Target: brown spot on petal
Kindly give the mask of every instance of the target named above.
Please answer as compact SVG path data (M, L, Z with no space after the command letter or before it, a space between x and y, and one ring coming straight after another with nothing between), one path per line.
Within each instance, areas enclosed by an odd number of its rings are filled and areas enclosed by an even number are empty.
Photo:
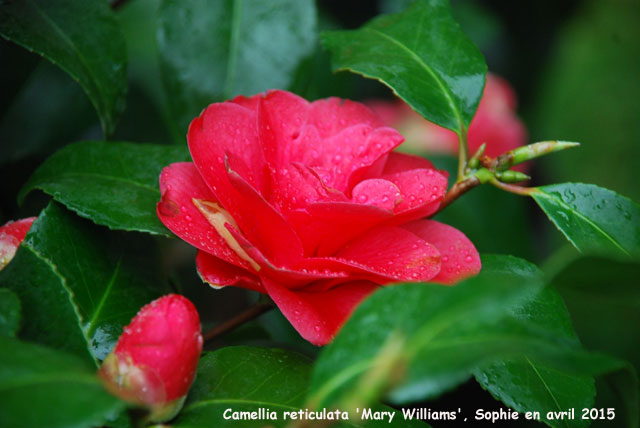
M171 200L167 199L162 199L159 204L158 209L161 215L169 217L174 217L180 214L180 209L177 203Z

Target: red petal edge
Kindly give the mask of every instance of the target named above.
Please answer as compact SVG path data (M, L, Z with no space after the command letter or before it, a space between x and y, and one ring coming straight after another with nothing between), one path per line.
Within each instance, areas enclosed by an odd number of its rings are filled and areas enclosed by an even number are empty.
M311 343L318 346L324 345L330 342L360 302L377 288L376 284L366 281L348 282L324 292L306 292L287 289L275 282L263 280L264 287L269 295L300 335Z

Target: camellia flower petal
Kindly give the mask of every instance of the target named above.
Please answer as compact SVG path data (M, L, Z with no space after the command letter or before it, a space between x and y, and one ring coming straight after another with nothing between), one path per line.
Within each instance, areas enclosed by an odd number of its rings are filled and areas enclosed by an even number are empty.
M13 258L17 250L33 223L36 217L31 217L15 221L9 221L0 228L0 270L2 270Z
M148 407L150 411L149 421L160 422L171 419L181 408L188 391L195 377L203 342L198 314L192 303L182 295L170 294L157 299L143 307L124 330L112 352L105 358L99 372L107 389L117 396L125 400Z
M379 286L406 281L431 281L450 284L479 272L480 261L474 245L459 231L443 224L423 219L436 212L446 192L448 175L420 157L391 152L405 139L394 129L384 126L379 117L364 104L333 98L309 102L289 92L276 90L210 105L189 127L188 141L193 163L176 163L165 168L160 175L161 198L156 209L160 220L179 237L199 249L196 266L202 279L214 287L237 286L268 294L301 335L318 346L329 342L359 302Z
M515 92L506 80L493 74L488 74L483 96L468 130L467 137L470 152L474 153L482 143L487 143L485 154L490 157L496 157L505 152L526 144L527 135L526 128L515 112L517 105ZM407 145L413 149L430 153L437 153L456 154L458 150L458 137L454 132L438 126L423 118L402 101L398 100L393 102L383 101L372 101L367 104L382 118L384 123L397 129L407 137ZM522 169L521 166L514 169Z

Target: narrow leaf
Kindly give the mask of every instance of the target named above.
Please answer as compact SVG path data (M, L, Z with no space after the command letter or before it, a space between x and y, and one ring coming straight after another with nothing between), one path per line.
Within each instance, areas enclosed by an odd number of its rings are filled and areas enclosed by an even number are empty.
M14 0L3 2L0 6L0 35L46 58L66 71L81 85L96 109L106 135L113 133L118 118L123 111L126 92L126 69L127 57L125 41L115 16L106 1L44 0Z
M0 291L0 336L14 337L19 329L21 317L21 306L20 301L16 294L8 289L2 288Z
M565 183L540 187L532 196L554 224L580 252L588 252L622 254L627 256L640 254L640 206L632 201L609 190L594 185L577 183Z
M257 0L231 0L212 2L197 0L173 0L163 2L160 11L160 24L158 40L164 83L170 100L169 104L179 128L184 136L191 120L210 103L225 100L241 94L250 95L270 89L286 89L293 81L295 71L300 62L313 51L316 35L316 19L314 2L310 0L275 0L266 2Z
M416 0L403 12L376 18L357 30L326 32L322 34L323 46L332 53L333 70L349 70L380 81L389 87L415 110L430 121L457 132L461 132L468 127L482 95L487 67L480 52L460 28L451 15L448 0Z
M58 428L98 426L124 408L125 404L107 393L93 370L76 357L39 346L0 336L0 427L39 427Z
M85 141L73 144L65 147L46 160L34 173L23 187L19 195L19 200L23 200L27 193L35 189L40 189L81 216L112 229L141 231L161 235L170 236L170 232L161 224L156 215L156 203L161 199L158 184L161 169L173 162L188 160L188 152L184 147L113 142Z
M13 260L0 274L0 286L7 287L17 294L22 302L24 321L20 337L71 352L92 363L106 356L121 333L123 328L144 304L149 302L163 292L162 282L155 274L152 243L149 238L140 242L111 233L77 217L56 203L51 203L35 221Z

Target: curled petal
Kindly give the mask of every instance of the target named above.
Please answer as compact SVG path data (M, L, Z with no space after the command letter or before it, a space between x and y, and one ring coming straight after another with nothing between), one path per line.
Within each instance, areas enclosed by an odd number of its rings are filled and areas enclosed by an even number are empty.
M333 257L322 259L315 259L315 262L330 264L331 260L336 262L353 272L362 272L366 278L376 282L383 283L402 281L428 281L435 277L440 271L440 252L431 243L403 228L389 226L376 228L364 234L345 246Z
M202 179L193 163L185 162L181 163L175 163L163 169L160 176L160 183L161 199L157 205L157 214L162 223L180 238L199 249L215 256L229 263L246 269L250 267L249 263L235 252L201 212L193 202L195 200L209 201L209 203L217 203L216 198Z
M346 243L367 230L391 218L392 214L388 211L371 205L364 205L347 202L321 202L310 204L303 209L295 210L287 214L287 218L291 223L303 242L306 256L325 256L333 254Z
M303 256L303 248L299 238L290 224L240 175L229 168L228 173L230 182L237 191L236 208L242 213L243 223L237 222L241 230L254 244L258 245L267 257L277 263L290 264ZM236 217L239 211L235 211Z
M273 263L262 254L260 250L253 245L235 228L230 224L225 224L228 230L243 249L259 266L259 274L262 279L268 278L286 286L292 288L297 288L305 285L317 280L336 278L346 278L349 274L343 269L329 269L329 266L322 266L317 268L310 266L303 266L300 260L296 266L284 265L277 265Z
M387 211L393 211L396 206L401 203L403 199L400 191L396 185L390 181L382 179L367 179L359 183L354 188L352 192L352 201L364 205L371 205Z
M221 259L203 251L198 251L196 258L196 269L202 280L214 288L221 288L232 285L264 293L265 291L260 282L259 278L246 270L226 262Z
M481 268L481 263L479 255L473 244L462 232L450 226L431 220L418 220L403 225L402 227L434 245L440 251L442 267L439 273L431 281L446 284L453 284L478 273Z
M226 166L227 159L231 159L231 167L244 174L244 179L251 183L257 191L261 193L265 190L267 181L266 166L262 147L259 140L256 125L256 113L236 103L227 102L214 104L206 108L200 116L194 119L190 125L187 137L191 155L196 166L202 177L217 198L226 209L235 212L236 193L229 183L226 172Z
M310 106L309 117L309 123L313 125L319 130L320 134L323 139L336 135L344 129L356 125L363 124L375 128L383 126L378 116L370 109L363 104L347 100L332 97L330 98L314 101Z
M357 281L345 283L326 291L318 292L308 292L289 289L272 280L263 280L264 286L268 294L302 337L315 345L320 346L326 344L331 341L337 332L360 302L377 288L376 284L366 281Z
M419 169L435 169L434 165L429 161L423 157L412 155L397 152L393 152L389 154L383 170L381 174L386 175L403 172L405 171ZM447 173L443 171L439 172L446 177L448 177Z
M258 117L258 125L261 142L262 142L267 163L273 168L277 169L292 162L301 160L295 154L308 152L307 137L301 138L302 130L307 121L310 103L298 96L286 91L273 90L259 98ZM307 131L315 132L308 127ZM303 146L303 150L299 150L299 146ZM313 143L318 139L312 138Z
M272 176L273 184L269 201L282 213L297 209L302 208L311 203L322 201L348 201L343 193L336 191L325 186L318 174L313 170L305 165L298 163L292 163L285 167L274 170Z
M447 178L436 170L432 169L416 169L385 175L382 178L391 182L398 188L401 195L401 201L395 208L393 212L397 214L413 212L414 218L425 217L434 213L437 209L447 190ZM401 218L405 221L409 220L406 215Z

